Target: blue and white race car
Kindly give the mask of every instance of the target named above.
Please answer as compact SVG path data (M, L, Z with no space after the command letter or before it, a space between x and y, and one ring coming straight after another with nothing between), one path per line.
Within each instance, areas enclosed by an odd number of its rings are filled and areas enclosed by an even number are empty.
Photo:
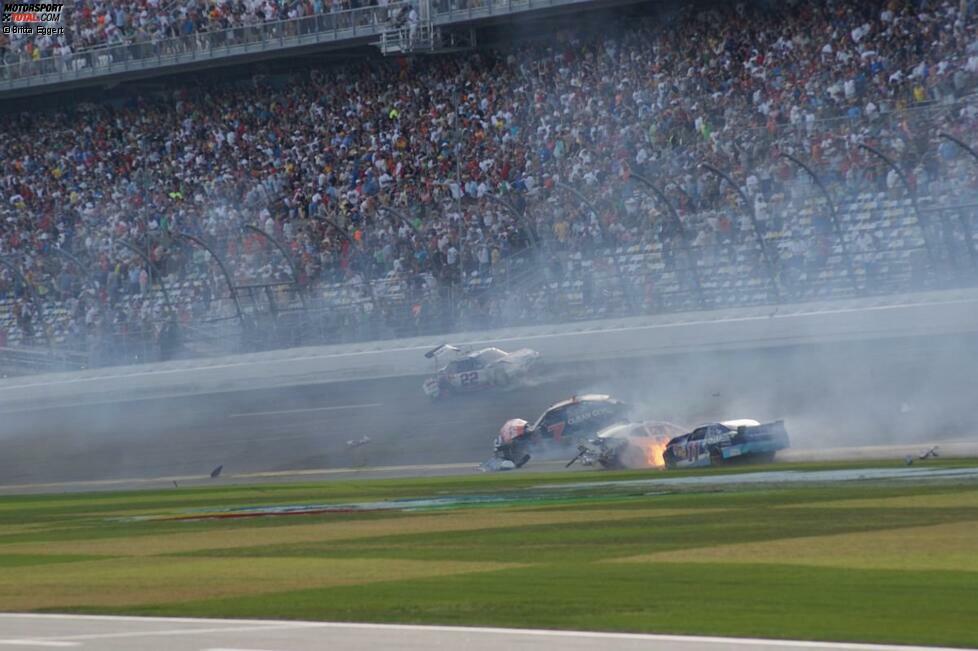
M782 420L762 424L755 420L739 419L705 424L688 433L670 440L663 454L663 459L667 468L682 468L716 466L736 459L760 462L772 461L778 451L790 447L788 435Z

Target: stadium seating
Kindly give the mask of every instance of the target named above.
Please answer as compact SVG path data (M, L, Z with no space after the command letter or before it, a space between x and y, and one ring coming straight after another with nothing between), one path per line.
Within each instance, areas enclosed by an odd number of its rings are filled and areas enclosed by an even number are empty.
M16 270L0 265L0 338L7 346L87 347L94 341L153 340L171 311L201 353L207 345L362 339L500 325L808 300L974 283L977 163L939 134L950 132L967 141L978 125L978 48L969 41L976 18L950 3L923 15L876 1L759 7L694 2L593 28L560 29L552 41L516 41L498 50L428 58L369 60L273 79L119 98L62 112L18 115L0 127L0 253ZM947 35L921 63L905 70L903 54L922 23ZM205 252L180 239L184 230L209 243L228 268L244 317L240 320L222 271ZM802 170L779 155L789 151L812 166L836 204L840 242L825 197ZM873 151L887 153L918 191L916 207L902 181ZM190 34L230 8L237 21L253 10L220 3ZM91 22L110 9L85 2L75 8ZM640 173L661 188L671 208L636 179ZM262 18L310 8L282 2ZM730 175L736 189L699 164L706 162ZM24 147L22 133L44 133L41 142ZM680 238L671 210L677 210L691 248ZM83 60L90 66L108 65L101 52ZM745 35L764 32L763 48ZM119 17L124 34L135 13ZM313 12L351 5L326 2ZM830 33L830 43L803 35ZM453 0L442 9L469 8ZM85 47L102 43L93 32Z

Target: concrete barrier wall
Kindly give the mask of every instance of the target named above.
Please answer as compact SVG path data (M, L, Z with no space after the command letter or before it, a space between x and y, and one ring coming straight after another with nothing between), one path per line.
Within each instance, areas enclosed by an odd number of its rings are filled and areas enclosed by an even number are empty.
M756 348L876 338L978 333L978 290L961 290L880 298L667 315L575 323L562 326L539 326L462 334L448 340L452 344L475 347L493 344L508 350L529 346L541 352L546 362L559 363L701 351ZM0 381L0 410L12 410L44 404L78 404L357 380L428 374L433 366L422 354L445 340L441 337L421 337L381 342L304 348L226 357L13 378Z

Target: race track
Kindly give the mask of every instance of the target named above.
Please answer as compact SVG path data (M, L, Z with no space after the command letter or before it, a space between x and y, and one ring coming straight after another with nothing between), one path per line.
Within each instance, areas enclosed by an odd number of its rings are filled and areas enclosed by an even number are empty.
M146 651L286 651L399 649L403 650L456 649L464 648L470 651L496 651L500 649L519 649L525 651L568 651L613 648L623 651L654 649L658 651L710 651L724 649L749 651L943 651L934 647L688 636L604 633L599 632L507 629L289 621L264 621L63 615L0 614L0 648L20 649L55 648L107 651L129 651L136 648Z
M103 481L103 489L140 485L125 480L206 476L220 464L226 477L329 469L388 468L379 475L424 474L425 467L448 464L452 472L466 472L491 454L491 442L503 420L513 417L534 418L552 402L583 392L608 392L635 405L635 417L668 420L685 426L716 418L786 419L796 454L818 456L819 450L840 448L978 440L973 420L973 387L978 386L978 335L957 335L678 355L582 364L545 365L525 386L431 403L421 394L421 377L412 377L119 402L106 395L103 403L72 407L5 409L0 426L0 490L47 483L52 491L67 482ZM345 442L369 436L372 442L353 449ZM560 468L562 464L535 464L537 469Z

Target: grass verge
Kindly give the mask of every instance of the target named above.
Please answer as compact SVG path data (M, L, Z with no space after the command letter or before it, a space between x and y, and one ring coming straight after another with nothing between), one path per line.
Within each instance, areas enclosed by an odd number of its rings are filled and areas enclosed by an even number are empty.
M853 481L803 485L710 484L666 490L628 481L649 478L649 473L577 473L550 475L520 474L363 482L214 487L185 490L0 498L0 610L228 617L291 618L560 628L970 646L978 643L978 486L974 476L931 480ZM235 519L173 520L257 505L378 505L391 509ZM868 464L789 464L777 469L858 469ZM938 461L935 468L974 467L974 462ZM430 504L391 501L436 497Z

